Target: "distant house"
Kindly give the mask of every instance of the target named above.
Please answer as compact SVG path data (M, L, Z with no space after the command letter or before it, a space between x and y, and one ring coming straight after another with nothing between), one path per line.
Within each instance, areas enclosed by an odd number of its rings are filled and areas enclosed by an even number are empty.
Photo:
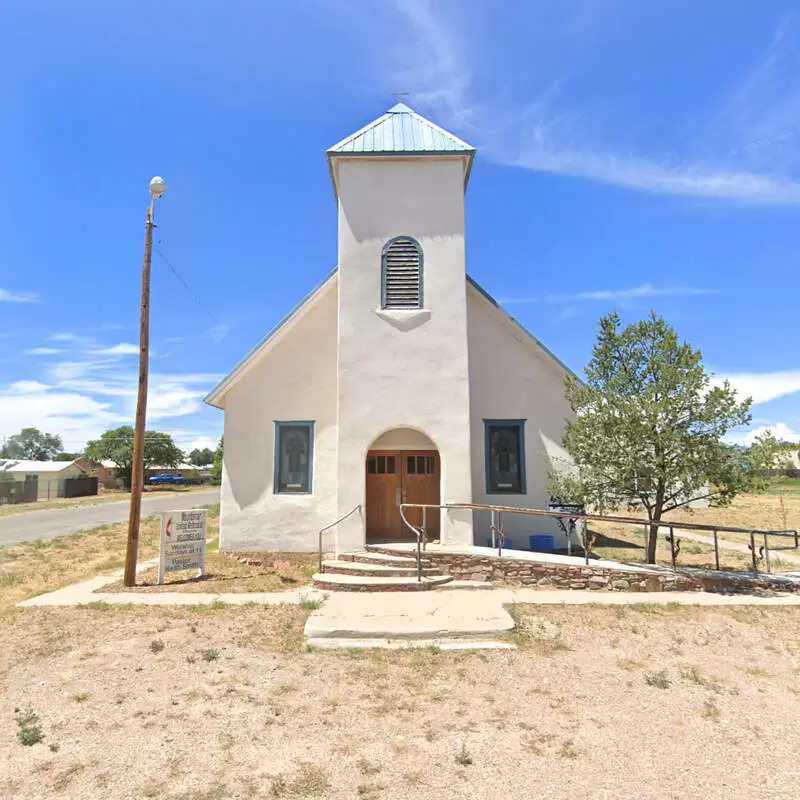
M92 472L98 479L98 484L106 489L123 488L123 480L117 476L117 467L116 463L110 460L103 460L92 466Z
M90 467L81 458L70 462L4 459L0 461L0 469L15 482L37 482L38 486L37 499L44 500L64 496L64 480L89 475Z

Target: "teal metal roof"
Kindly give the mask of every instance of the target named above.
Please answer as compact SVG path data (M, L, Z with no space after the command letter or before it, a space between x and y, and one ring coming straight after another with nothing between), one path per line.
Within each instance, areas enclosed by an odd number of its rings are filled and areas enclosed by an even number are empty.
M328 155L349 155L368 154L387 155L410 154L455 154L474 155L475 148L421 116L402 103L398 103L379 118L336 144L327 151Z

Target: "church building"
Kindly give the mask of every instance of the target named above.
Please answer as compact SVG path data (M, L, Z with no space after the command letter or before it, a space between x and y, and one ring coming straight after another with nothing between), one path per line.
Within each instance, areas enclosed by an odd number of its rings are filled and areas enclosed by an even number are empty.
M320 529L353 512L329 532L338 552L357 551L367 543L413 541L416 536L401 518L400 503L430 504L425 517L428 538L447 546L486 545L490 532L489 511L441 508L456 502L546 509L548 471L567 456L560 445L564 421L571 413L564 396L564 379L569 370L556 356L514 319L466 273L464 198L476 153L473 147L400 104L326 151L338 208L338 267L254 348L205 399L224 411L224 463L221 492L220 546L224 549L315 551ZM504 514L504 529L516 549L526 548L531 534L560 535L558 526L548 518ZM407 510L411 523L421 525L421 510Z

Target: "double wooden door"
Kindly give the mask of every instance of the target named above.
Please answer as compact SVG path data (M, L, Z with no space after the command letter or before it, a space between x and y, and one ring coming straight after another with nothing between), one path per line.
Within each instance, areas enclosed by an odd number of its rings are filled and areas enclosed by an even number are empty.
M366 521L368 538L399 540L416 538L400 518L400 503L440 504L440 464L438 451L369 451L366 463ZM429 539L439 538L440 516L438 509L428 509L426 515L426 528ZM406 509L406 518L414 525L422 525L422 509Z

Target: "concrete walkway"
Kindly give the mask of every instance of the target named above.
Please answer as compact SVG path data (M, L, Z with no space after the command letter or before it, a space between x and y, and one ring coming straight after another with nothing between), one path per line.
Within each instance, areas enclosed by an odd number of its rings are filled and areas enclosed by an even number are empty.
M303 602L323 602L325 594L312 588L272 592L238 593L162 592L101 592L102 588L120 580L123 576L123 569L109 574L95 577L18 603L18 607L77 606L95 603L146 605L209 605L215 603L238 605L252 603L268 605L277 604L299 604ZM157 559L138 563L137 574L157 565Z
M100 576L18 603L19 607L77 606L98 603L145 606L208 605L215 603L238 605L254 603L262 605L320 603L306 621L305 632L309 645L322 648L355 648L436 646L442 649L514 648L513 644L502 639L515 627L506 607L511 604L556 605L577 605L676 604L698 606L800 606L800 593L759 596L744 594L728 595L699 592L673 592L653 593L521 589L493 589L481 591L359 592L324 593L311 588L279 592L239 593L143 592L102 592L103 587L122 578L121 570L108 575ZM148 569L155 561L139 564L139 570Z

